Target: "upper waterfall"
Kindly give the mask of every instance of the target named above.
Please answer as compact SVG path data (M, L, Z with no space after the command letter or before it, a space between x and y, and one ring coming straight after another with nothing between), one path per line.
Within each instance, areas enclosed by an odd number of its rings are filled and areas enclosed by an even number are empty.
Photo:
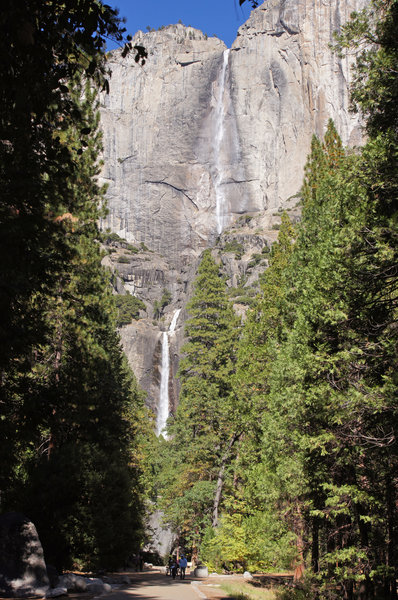
M223 52L223 63L218 82L218 93L215 111L214 158L214 169L215 167L214 183L216 198L216 213L217 233L219 234L223 231L228 210L227 206L225 206L226 200L222 186L223 182L224 166L223 158L221 154L221 150L224 136L224 127L225 109L224 100L226 76L230 50L228 49Z
M359 11L370 0L268 0L253 11L230 49L220 40L179 24L148 33L138 32L132 44L145 46L149 56L144 67L137 67L133 55L122 57L122 51L114 50L107 59L111 70L110 93L102 95L101 122L104 149L102 181L108 184L107 197L108 214L101 223L133 244L142 243L165 257L178 269L191 263L205 247L212 244L216 235L230 226L237 215L261 213L265 227L272 228L274 213L289 207L289 201L300 191L307 154L310 150L312 134L322 136L329 118L333 119L344 144L357 145L361 143L360 115L349 112L349 89L352 78L350 66L355 57L341 58L330 49L330 41L353 11Z

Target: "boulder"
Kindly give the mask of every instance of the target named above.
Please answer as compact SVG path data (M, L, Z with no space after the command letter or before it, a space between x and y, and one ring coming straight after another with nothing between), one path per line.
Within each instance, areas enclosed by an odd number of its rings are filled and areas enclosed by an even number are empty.
M87 582L85 578L74 574L75 573L68 573L63 575L59 579L59 585L66 588L68 592L85 592L87 589Z
M51 589L47 590L46 595L45 593L45 598L55 598L60 596L67 595L68 591L65 587L58 587Z
M112 587L109 583L105 583L100 579L90 579L90 577L87 581L87 592L94 593L92 594L99 595L112 591Z
M201 565L199 566L197 566L194 571L194 576L200 578L204 578L208 577L208 570L207 566Z
M16 597L39 596L44 596L49 588L49 579L47 573L42 546L34 524L22 514L13 512L5 514L0 517L0 596Z
M243 575L243 578L246 580L253 580L253 577L251 573L247 571L245 571Z

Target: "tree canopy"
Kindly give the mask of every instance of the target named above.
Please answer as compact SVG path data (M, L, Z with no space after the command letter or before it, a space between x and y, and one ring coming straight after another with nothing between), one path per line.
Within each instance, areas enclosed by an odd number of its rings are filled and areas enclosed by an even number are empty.
M0 330L0 404L1 510L22 510L35 521L49 562L59 567L94 566L117 567L141 543L142 469L136 444L141 434L138 422L145 413L142 396L124 358L116 331L116 316L109 278L102 266L97 221L103 209L104 189L98 185L100 141L97 92L106 86L105 39L110 36L122 43L125 33L115 10L95 0L72 0L68 3L33 0L6 1L0 14L2 83L0 90L0 178L2 193L0 212L0 307L2 314Z

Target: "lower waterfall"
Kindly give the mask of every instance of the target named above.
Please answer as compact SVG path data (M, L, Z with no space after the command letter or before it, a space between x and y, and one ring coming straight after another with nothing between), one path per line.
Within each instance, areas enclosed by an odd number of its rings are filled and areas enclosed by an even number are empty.
M157 436L162 434L166 440L167 438L167 432L162 433L166 426L167 419L169 415L169 379L170 375L169 358L169 337L175 330L177 322L181 309L177 309L174 314L170 324L168 332L163 332L162 337L162 347L161 370L160 392L157 415L156 432Z

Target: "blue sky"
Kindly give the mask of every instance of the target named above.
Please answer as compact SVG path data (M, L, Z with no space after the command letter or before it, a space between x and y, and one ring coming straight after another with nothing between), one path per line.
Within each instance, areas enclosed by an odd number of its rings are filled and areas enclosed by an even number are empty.
M176 24L180 19L184 25L190 25L199 29L211 36L215 33L229 48L236 37L238 28L250 17L251 6L248 0L240 8L238 0L109 0L103 1L109 5L120 9L120 16L124 16L127 20L126 24L127 32L133 35L139 30L146 32L146 27L149 26L156 29L162 25ZM109 50L114 47L109 44Z

